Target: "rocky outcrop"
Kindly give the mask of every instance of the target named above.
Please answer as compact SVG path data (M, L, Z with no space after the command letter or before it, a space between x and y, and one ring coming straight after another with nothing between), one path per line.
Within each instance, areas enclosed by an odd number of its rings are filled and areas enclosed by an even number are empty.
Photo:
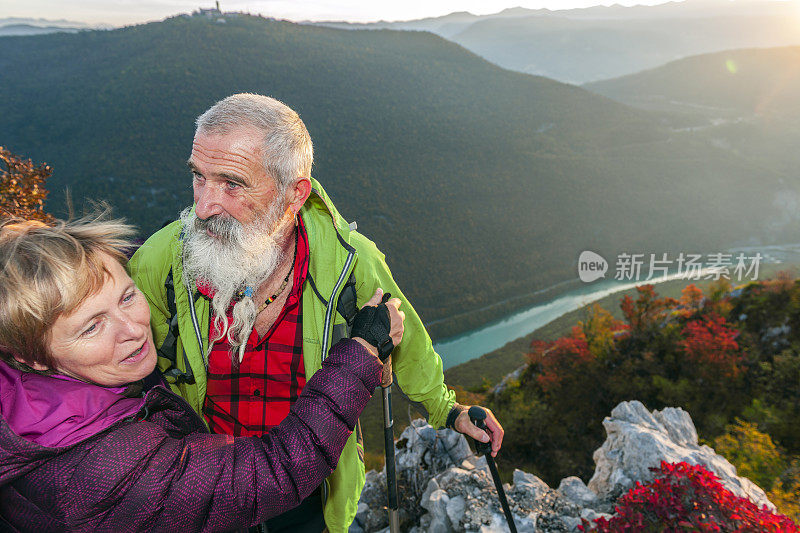
M432 478L454 467L475 468L467 459L477 462L464 436L449 430L436 430L421 419L416 419L404 431L395 444L400 510L400 519L404 532L418 523L420 517L428 511L421 505L421 499ZM365 532L379 531L388 525L385 470L380 472L368 471L365 487L360 498L356 520L351 528L351 532Z
M747 498L760 506L767 505L771 510L775 509L762 489L746 478L738 477L734 466L708 446L700 446L695 428L688 413L679 408L666 408L660 411L649 412L641 402L634 401L620 403L603 422L607 435L606 441L594 454L595 472L588 485L589 489L604 499L613 500L631 488L638 481L649 481L654 477L649 469L658 466L662 460L672 463L685 461L690 464L701 464L718 476L725 487L736 495Z
M477 458L470 449L464 436L449 430L435 430L419 418L413 421L396 443L401 530L416 533L447 533L457 531L472 531L485 533L507 531L506 522L484 457ZM598 511L586 509L585 501L587 488L576 477L566 482L567 492L552 489L543 481L534 475L517 470L513 475L513 484L504 486L519 531L572 531L581 521L581 514L590 519L596 518ZM381 531L388 526L385 490L385 473L372 471L367 474L367 482L360 501L356 519L350 531L355 533ZM604 504L595 498L596 507L601 510ZM583 486L581 491L572 480L576 480Z
M689 415L681 409L671 408L650 412L639 402L621 402L603 422L608 435L607 441L595 452L596 471L588 486L578 477L566 477L555 490L533 474L515 470L512 483L504 486L519 532L575 532L583 519L591 521L600 516L609 517L615 500L637 482L653 479L649 468L658 466L662 460L704 465L718 475L725 486L737 494L774 509L762 490L747 479L737 477L734 466L707 446L699 446L696 431ZM473 455L464 436L448 430L435 430L422 420L415 420L403 433L396 444L401 530L414 533L429 532L434 533L469 532L492 533L509 531L484 458ZM359 505L357 517L350 531L355 533L383 531L388 527L384 473L370 471Z
M513 382L518 381L528 366L527 364L524 364L519 367L504 377L501 382L496 385L491 389L491 393L496 395L501 393Z

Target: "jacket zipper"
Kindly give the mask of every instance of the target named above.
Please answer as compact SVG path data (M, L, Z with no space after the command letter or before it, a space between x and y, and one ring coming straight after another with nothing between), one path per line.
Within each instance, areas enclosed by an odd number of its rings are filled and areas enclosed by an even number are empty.
M194 306L194 300L191 291L187 285L186 289L189 305L190 313L194 330L195 332L199 347L201 356L207 369L208 363L203 345L202 338Z
M331 323L337 295L346 280L356 252L354 248L342 238L336 225L333 215L333 211L316 189L312 188L312 192L315 193L325 206L330 214L333 227L340 244L349 252L344 266L335 285L327 304L323 329L321 361L326 359L331 336Z
M346 279L355 254L353 251L349 251L345 264L328 302L325 316L323 332L323 339L321 359L323 360L327 357L328 347L330 336L330 329L333 310L337 295Z

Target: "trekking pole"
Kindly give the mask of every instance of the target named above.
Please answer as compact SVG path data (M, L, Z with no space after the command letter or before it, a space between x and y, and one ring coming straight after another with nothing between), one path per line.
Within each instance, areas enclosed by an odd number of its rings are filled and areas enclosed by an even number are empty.
M393 434L393 419L392 414L391 391L393 380L392 374L391 355L384 364L381 382L384 420L385 458L388 508L391 533L399 533L399 513L394 441Z
M479 455L484 454L491 473L497 493L511 533L517 533L517 531L513 517L511 513L503 486L493 458L491 455L491 445L489 442L483 443L474 438L476 451ZM480 429L486 430L485 419L487 415L485 410L478 406L471 406L468 412L471 422Z

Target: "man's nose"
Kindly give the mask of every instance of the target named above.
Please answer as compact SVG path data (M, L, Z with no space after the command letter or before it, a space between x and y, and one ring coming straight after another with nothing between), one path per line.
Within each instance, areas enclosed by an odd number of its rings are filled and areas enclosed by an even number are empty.
M198 217L202 219L206 219L214 215L218 215L223 213L223 209L220 201L222 192L212 185L205 184L201 186L196 186L194 191L195 199L195 212Z

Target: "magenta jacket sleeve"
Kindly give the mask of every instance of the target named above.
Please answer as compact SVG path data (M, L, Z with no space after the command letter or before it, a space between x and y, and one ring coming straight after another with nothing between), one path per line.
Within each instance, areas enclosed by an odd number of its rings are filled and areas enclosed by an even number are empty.
M149 390L147 404L152 410L146 421L125 423L60 453L24 476L25 495L16 490L13 497L21 497L18 516L11 517L16 526L33 527L43 532L52 529L90 531L224 531L250 526L290 509L316 489L333 470L359 416L380 381L382 364L355 341L345 340L335 346L319 371L308 381L285 421L262 437L236 438L199 432L200 421L193 415L191 434L184 426L188 404L162 387ZM21 512L28 504L39 514Z

